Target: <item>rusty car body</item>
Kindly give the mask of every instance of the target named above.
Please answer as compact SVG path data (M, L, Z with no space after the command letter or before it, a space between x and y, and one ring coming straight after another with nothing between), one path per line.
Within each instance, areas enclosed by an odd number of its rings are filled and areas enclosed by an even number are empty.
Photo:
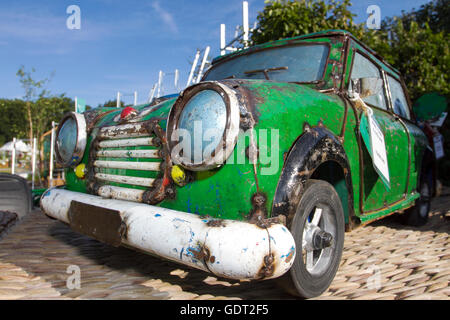
M200 82L185 89L178 96L131 108L97 108L81 114L69 113L60 122L56 149L60 163L66 167L66 187L49 189L41 198L41 207L45 214L65 222L78 231L115 246L125 245L225 277L236 279L262 279L277 278L296 294L305 297L318 296L329 286L338 268L343 246L344 231L401 211L409 222L417 224L426 222L433 188L432 155L424 134L416 124L404 83L398 71L345 30L330 30L252 47L216 58ZM196 134L196 123L213 133L202 140L199 157L179 148L181 142L195 150L195 139L179 138L184 132ZM375 157L384 158L387 172L375 165ZM374 143L375 129L381 132L381 146ZM206 140L210 148L203 148Z

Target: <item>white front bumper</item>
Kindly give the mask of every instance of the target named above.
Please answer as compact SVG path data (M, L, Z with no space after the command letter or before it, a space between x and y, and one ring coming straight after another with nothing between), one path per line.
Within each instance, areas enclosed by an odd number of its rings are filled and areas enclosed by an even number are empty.
M266 279L279 277L289 270L295 260L295 242L289 230L281 224L275 224L265 227L261 227L247 222L206 218L201 216L145 204L119 200L107 199L92 195L54 188L46 191L41 198L41 208L48 215L69 224L69 211L72 200L90 205L119 211L121 219L126 225L126 236L122 240L122 244L132 247L193 267L212 273L218 276L234 279Z

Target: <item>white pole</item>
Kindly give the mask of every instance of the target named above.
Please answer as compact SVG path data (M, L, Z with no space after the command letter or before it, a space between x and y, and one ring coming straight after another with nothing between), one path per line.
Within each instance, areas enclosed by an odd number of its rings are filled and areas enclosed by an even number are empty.
M186 87L187 86L189 86L193 78L195 70L197 66L200 54L200 50L197 50L197 52L193 63L192 66L188 79Z
M120 92L117 92L116 107L119 108L120 106Z
M77 97L75 97L75 112L77 112Z
M152 88L150 92L148 102L150 103L153 99L156 89L157 85L157 83L155 83Z
M56 122L52 121L52 122L51 143L50 150L49 177L49 187L53 187L53 175L54 165L53 161L54 157L54 153L55 135L55 123Z
M136 107L137 103L137 91L134 91L134 104Z
M234 39L237 39L239 35L240 27L239 25L236 25L234 37Z
M174 82L175 90L178 91L179 74L179 70L177 69L176 69L175 70Z
M226 53L225 46L226 48L226 43L225 34L226 30L225 28L225 24L221 24L220 27L220 53L221 55L225 55Z
M248 3L249 2L245 1L243 3L243 28L244 33L243 35L244 47L246 47L248 46L249 34L249 18Z
M210 51L210 46L207 46L205 50L205 51L201 65L198 76L197 77L197 83L200 82L207 59Z
M161 95L161 90L163 78L163 73L161 69L159 72L158 79L157 96L158 99Z
M12 157L12 163L11 172L14 176L15 173L15 169L16 155L16 138L13 138L13 142Z
M35 186L35 182L36 164L36 156L37 142L37 138L33 138L32 149L32 188L33 190Z

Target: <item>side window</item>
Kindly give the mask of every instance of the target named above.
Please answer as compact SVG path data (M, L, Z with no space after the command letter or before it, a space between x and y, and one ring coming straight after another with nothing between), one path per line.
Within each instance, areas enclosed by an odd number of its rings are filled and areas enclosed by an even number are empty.
M410 119L410 113L406 97L400 82L390 76L388 76L388 80L389 86L391 92L392 104L394 113L395 113L400 116L407 119Z
M352 70L351 75L351 79L356 79L360 78L373 77L377 78L382 79L381 73L378 67L368 59L363 56L360 53L356 52L354 58ZM384 84L383 89L375 95L370 96L362 99L367 103L385 110L387 110L387 106L385 97L384 92ZM352 84L350 80L350 90Z

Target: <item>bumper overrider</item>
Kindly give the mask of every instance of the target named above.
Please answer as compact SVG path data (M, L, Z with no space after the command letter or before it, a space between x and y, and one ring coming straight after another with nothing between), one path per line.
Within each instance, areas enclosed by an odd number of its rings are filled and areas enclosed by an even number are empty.
M279 277L289 270L295 260L295 242L289 230L281 223L271 223L269 219L262 223L253 223L241 221L208 218L197 215L146 204L113 199L106 199L98 196L65 190L60 188L53 188L46 191L41 198L41 208L45 214L68 224L75 230L103 242L116 246L127 246L205 271L210 272L218 276L233 279L267 279Z

